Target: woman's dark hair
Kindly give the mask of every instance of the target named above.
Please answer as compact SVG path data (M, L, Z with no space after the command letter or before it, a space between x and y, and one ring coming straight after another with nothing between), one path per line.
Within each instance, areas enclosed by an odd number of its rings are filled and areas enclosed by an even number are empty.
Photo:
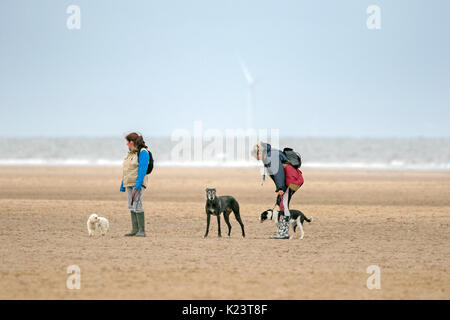
M128 141L132 141L139 152L142 148L147 148L147 147L142 136L143 135L141 135L137 133L133 132L126 135L125 139Z

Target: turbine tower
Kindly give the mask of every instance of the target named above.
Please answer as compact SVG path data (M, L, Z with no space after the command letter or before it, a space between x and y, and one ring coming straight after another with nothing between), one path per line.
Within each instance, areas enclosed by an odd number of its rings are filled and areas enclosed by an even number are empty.
M246 119L247 129L253 129L253 91L255 81L243 59L239 56L238 55L239 62L241 66L244 76L246 80L248 89L247 98L247 106Z

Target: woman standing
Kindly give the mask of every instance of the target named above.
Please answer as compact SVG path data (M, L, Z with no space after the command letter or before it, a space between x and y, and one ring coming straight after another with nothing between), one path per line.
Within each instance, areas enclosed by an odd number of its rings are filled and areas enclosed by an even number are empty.
M284 153L276 149L272 149L270 144L261 142L253 147L252 154L257 160L261 160L263 163L265 168L274 182L276 187L277 199L276 203L284 213L278 224L278 228L277 235L270 237L274 239L289 239L289 225L290 214L289 207L290 201L293 195L303 183L303 178L301 172L290 164ZM263 181L265 177L263 174Z
M145 237L145 218L142 204L143 194L148 182L147 170L149 163L150 156L142 136L139 134L134 132L129 134L125 138L129 152L123 163L123 173L120 191L127 193L128 207L131 213L132 231L128 233L124 236L136 236Z

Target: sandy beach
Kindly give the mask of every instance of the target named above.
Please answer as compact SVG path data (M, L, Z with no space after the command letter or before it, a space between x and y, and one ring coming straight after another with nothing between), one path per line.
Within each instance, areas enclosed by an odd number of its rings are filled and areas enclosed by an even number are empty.
M0 299L450 299L450 172L424 172L304 170L305 184L293 198L291 206L314 218L312 224L305 224L305 239L271 240L267 238L277 230L271 222L259 223L259 213L273 206L275 197L273 183L269 180L261 187L259 169L205 169L157 168L151 176L144 197L147 238L130 238L122 236L130 229L130 218L124 193L119 192L121 168L83 167L0 167L0 287ZM218 195L233 195L239 202L247 236L242 240L237 222L231 217L232 231L231 238L217 238L217 224L213 218L208 239L202 239L206 223L204 208L206 187L216 187ZM107 236L87 237L86 220L92 212L108 218L112 226ZM79 265L81 272L81 290L66 289L68 265ZM381 290L368 290L366 267L377 264L381 271ZM222 231L226 228L222 218Z

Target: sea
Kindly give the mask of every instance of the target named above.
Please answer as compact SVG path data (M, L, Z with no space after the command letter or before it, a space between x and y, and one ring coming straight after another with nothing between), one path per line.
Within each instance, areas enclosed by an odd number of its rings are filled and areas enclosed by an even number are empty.
M450 171L450 138L312 138L280 137L275 146L279 148L290 147L302 155L302 168L334 169L400 170L443 171ZM128 151L123 137L114 137L56 137L0 138L0 166L107 166L120 167ZM145 137L146 142L153 155L156 167L258 167L259 163L250 157L250 143L240 151L236 151L240 147L219 140L212 146L213 142L204 140L195 142L193 138L181 145L180 141L169 137ZM188 152L180 152L184 147Z

